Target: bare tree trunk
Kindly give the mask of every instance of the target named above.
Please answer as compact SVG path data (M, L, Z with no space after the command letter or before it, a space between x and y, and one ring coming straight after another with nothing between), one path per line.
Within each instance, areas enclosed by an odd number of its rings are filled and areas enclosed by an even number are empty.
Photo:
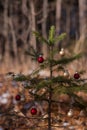
M27 11L27 7L26 6L27 0L22 0L22 10L25 15L26 15Z
M28 48L28 44L26 42L28 41L26 41L29 31L30 27L28 26L27 30L24 29L23 33L24 32L22 37L24 42L22 53L21 55L23 56L21 57L22 59L23 64L25 65L26 63L25 64L26 60L28 60L24 54L26 49ZM29 20L29 13L26 5L27 1L28 0L22 0L22 11L24 15L28 18L28 22Z
M79 16L80 30L80 35L84 40L87 36L87 24L86 21L87 23L86 19L87 19L86 15L87 7L86 0L79 0Z
M62 4L62 0L56 0L56 33L58 34L61 28L60 29L61 25L60 27L61 17L61 10Z
M60 25L61 21L61 12L62 4L62 0L56 0L56 35L58 35L61 29L61 23ZM56 43L58 44L54 45L60 49L61 47L61 43Z
M32 27L31 25L31 30L34 31L36 30L36 26L35 13L34 0L30 0L30 4L31 12L31 23ZM32 34L31 33L32 38L31 39L31 46L32 44L35 50L36 48L36 39L34 35Z
M28 20L28 23L26 31L24 28L22 38L24 42L22 53L22 58L23 64L25 71L28 70L29 66L30 66L31 66L32 62L31 64L31 60L28 55L25 55L25 51L28 50L28 49L30 45L30 42L32 45L31 40L31 39L28 39L28 42L27 39L29 36L30 33L32 39L32 34L31 35L32 31L31 33L32 29L31 25L32 27L31 23L32 25L31 18L31 14L30 13L31 9L29 8L27 8L27 0L22 0L22 9L23 15L25 15ZM27 67L26 65L27 63ZM30 67L30 68L31 68L32 67Z
M17 48L16 39L15 32L13 26L12 19L10 17L8 20L11 30L11 32L13 39L13 44L12 42L13 46L13 50L15 55L15 59L17 59Z
M67 41L69 41L69 37L70 29L70 17L71 7L67 6L66 7L66 29L67 37Z
M33 46L33 47L36 51L37 47L36 49L36 38L32 33L32 31L35 31L36 29L36 24L35 13L35 9L34 0L30 0L29 3L30 1L30 5L31 15L31 35L30 33L31 37L30 35L31 39L30 37L31 41L30 39L30 45ZM34 61L32 62L31 60L32 66L32 68L30 68L34 70L37 66L37 65Z
M27 1L28 0L22 0L22 11L24 15L28 18L28 22L32 24L30 14L30 9L28 10L26 5ZM23 33L23 37L22 38L24 39L24 43L28 42L27 41L27 38L31 30L30 31L31 27L30 29L31 25L29 23L27 30L23 30L26 32ZM30 44L24 44L24 48L27 49L29 45Z
M75 47L75 52L79 53L77 52L81 51L79 52L86 51L85 49L86 47L87 31L87 19L86 15L87 7L86 0L79 0L79 25L80 33L80 37Z
M4 58L5 62L5 66L6 64L7 68L9 63L8 58L10 61L9 56L9 50L10 46L9 48L8 35L8 0L5 0L4 9L4 28L3 33L6 38L5 51L5 56Z
M42 34L46 39L47 37L47 23L48 9L48 0L43 0L43 16L42 20L43 18L42 27ZM45 58L46 56L47 58L48 49L46 44L44 44L42 46L42 50Z
M17 41L14 27L12 17L13 19L12 14L12 5L11 3L9 9L10 7L9 11L10 9L10 18L8 20L11 32L12 37L12 41L13 43L12 44L13 50L15 57L15 63L17 63L18 58L17 49L17 45L16 41Z

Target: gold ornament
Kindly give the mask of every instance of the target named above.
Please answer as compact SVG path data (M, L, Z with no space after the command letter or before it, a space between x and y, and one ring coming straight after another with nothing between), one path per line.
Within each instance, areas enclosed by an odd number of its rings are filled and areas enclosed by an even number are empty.
M67 114L68 117L72 117L73 115L73 111L74 110L70 109Z
M64 48L61 48L60 52L58 53L62 56L66 55L65 54Z
M69 73L68 70L65 70L63 76L64 74L64 77L68 78L69 77Z

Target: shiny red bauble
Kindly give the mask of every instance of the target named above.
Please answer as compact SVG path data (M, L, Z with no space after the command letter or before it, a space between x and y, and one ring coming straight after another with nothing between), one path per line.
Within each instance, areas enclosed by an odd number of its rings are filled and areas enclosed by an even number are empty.
M32 115L36 115L37 113L37 109L35 108L31 108L31 113Z
M19 101L21 98L21 96L19 94L15 96L15 100Z
M79 73L77 71L74 75L75 80L76 79L79 79L80 77Z
M43 63L44 62L44 58L41 56L39 56L37 60L39 63Z

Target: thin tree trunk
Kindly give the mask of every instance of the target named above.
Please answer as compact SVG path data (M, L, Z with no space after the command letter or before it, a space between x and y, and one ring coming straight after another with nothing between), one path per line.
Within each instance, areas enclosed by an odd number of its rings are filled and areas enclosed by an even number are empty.
M43 16L42 29L42 34L46 39L47 37L47 22L48 8L48 0L43 0ZM44 57L48 57L47 56L48 49L46 44L43 44L42 49L44 56Z
M79 51L82 52L87 50L85 50L86 46L87 32L87 20L86 22L87 18L86 15L87 7L86 0L79 0L79 25L80 33L80 37L77 44L76 44L75 48L75 52L78 53Z
M22 65L23 63L25 67L26 61L28 61L28 59L26 57L28 56L24 55L25 51L28 47L27 41L27 37L29 32L29 25L26 31L24 28L24 31L22 32L24 32L22 37L23 43L24 41L22 52L21 56L22 55L21 59L22 57ZM29 13L26 5L27 1L28 0L22 0L22 12L28 19L29 21L29 15L28 17Z
M8 20L11 30L11 32L13 39L13 44L12 42L13 46L13 50L15 55L16 60L17 58L17 48L16 39L15 32L13 26L12 19L10 17Z
M68 6L70 5L66 6L66 27L67 39L67 43L69 41L69 37L70 29L70 19L71 21L70 17L71 7Z
M56 0L56 24L55 22L56 26L56 34L58 37L58 35L61 30L61 12L62 4L62 0ZM60 49L61 48L61 44L60 43L56 43L58 44L54 45Z
M27 11L27 7L26 6L27 0L22 0L22 10L25 15L27 14L25 13L29 13Z
M8 39L8 0L5 0L4 9L4 26L3 33L6 38L5 51L5 57L4 58L6 66L8 67L8 62L9 64L8 58L10 61L9 56L9 48L10 50Z
M36 30L36 26L35 13L34 0L30 0L30 4L31 12L31 23L32 27L31 25L31 30L34 31ZM31 44L31 46L32 44L35 50L36 48L36 39L34 35L32 33Z
M62 0L56 0L56 33L58 34L59 33L61 28L60 29L61 25L60 27L61 17L61 10L62 4Z
M87 25L86 20L87 18L85 14L86 14L87 8L86 0L79 0L79 16L80 30L80 35L84 40L87 36Z
M14 27L12 17L13 19L12 14L12 4L10 4L10 10L9 8L10 12L10 17L8 22L9 22L10 29L11 29L12 40L13 44L12 42L13 51L15 56L15 63L19 62L18 61L18 56L17 49L17 45L16 41L17 41Z
M36 29L36 25L35 12L34 0L30 0L30 5L31 15L31 33L30 38L31 36L30 41L30 45L33 46L33 47L36 51L37 48L36 47L36 38L33 34L32 31L35 31ZM36 70L34 69L38 66L37 65L34 61L31 61L32 65L32 68L30 69L34 70Z

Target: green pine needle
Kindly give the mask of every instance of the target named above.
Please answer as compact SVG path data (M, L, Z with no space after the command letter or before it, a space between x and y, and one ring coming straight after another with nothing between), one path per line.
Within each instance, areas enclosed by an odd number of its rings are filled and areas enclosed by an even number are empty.
M49 31L49 35L48 40L49 40L49 44L51 45L55 44L54 43L55 38L54 40L55 32L55 27L53 26L52 25Z
M66 33L64 33L60 34L60 35L56 37L54 42L57 43L55 42L61 41L66 37Z
M28 80L26 76L22 75L23 76L14 77L13 79L16 81L24 81Z
M43 43L50 44L48 42L39 32L33 31L33 33L36 37L36 39L37 37L39 41Z
M54 64L52 65L63 64L67 64L75 60L80 58L81 56L81 54L77 54L79 55L76 55L72 57L68 58L64 57L62 59L58 60L59 61L53 60L53 62Z

